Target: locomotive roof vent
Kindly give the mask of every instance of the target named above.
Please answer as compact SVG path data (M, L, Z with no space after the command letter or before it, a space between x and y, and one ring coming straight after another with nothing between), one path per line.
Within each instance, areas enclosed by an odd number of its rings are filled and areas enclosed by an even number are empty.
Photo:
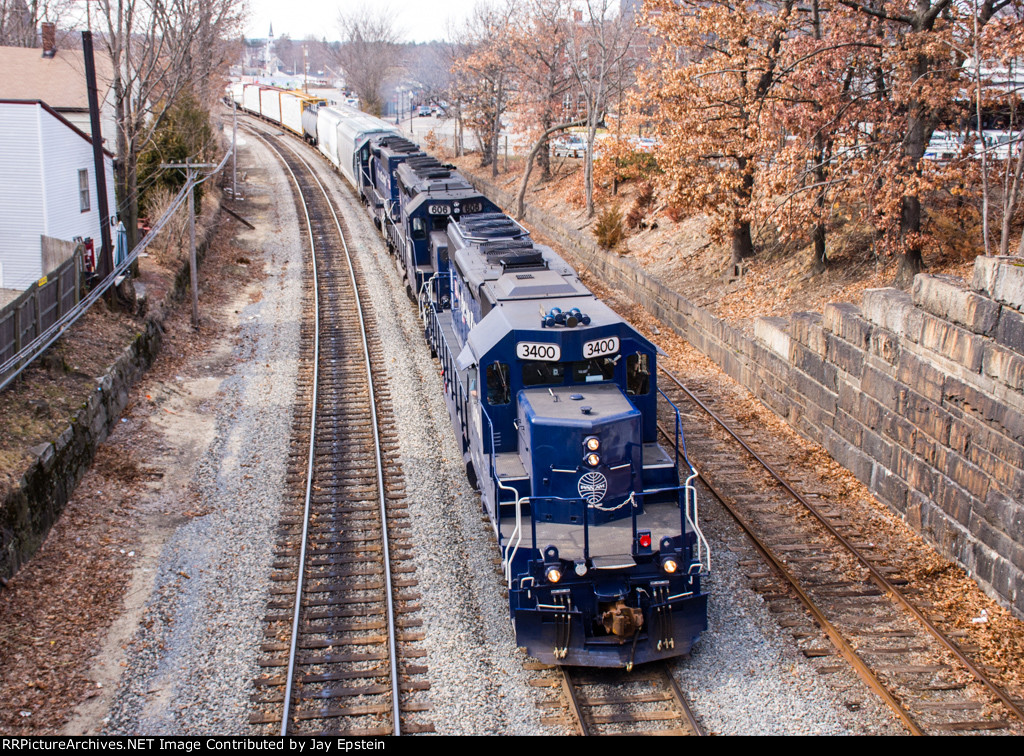
M545 268L546 264L540 252L525 252L523 253L515 253L504 256L500 258L500 263L504 271L507 272L515 270Z

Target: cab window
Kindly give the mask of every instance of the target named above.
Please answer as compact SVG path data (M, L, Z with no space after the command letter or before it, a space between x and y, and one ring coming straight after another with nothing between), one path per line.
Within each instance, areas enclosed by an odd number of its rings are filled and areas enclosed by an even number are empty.
M627 394L634 395L644 395L650 392L650 379L649 356L645 354L636 353L627 358Z
M502 363L492 363L486 370L487 400L489 405L504 405L509 403L511 399L511 394L509 378L509 365Z
M421 240L426 238L427 231L425 221L421 218L413 218L411 221L411 230L412 238L416 240Z
M548 385L560 385L564 382L565 370L565 365L561 363L541 361L523 361L522 366L523 383L525 387Z
M573 383L585 383L609 381L614 379L615 358L606 356L588 360L573 362Z

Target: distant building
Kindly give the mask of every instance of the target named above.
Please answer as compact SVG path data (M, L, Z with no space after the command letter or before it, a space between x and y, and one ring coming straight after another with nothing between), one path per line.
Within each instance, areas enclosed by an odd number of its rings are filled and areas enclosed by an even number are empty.
M88 92L86 84L83 54L81 50L56 50L53 34L48 35L43 31L44 48L0 47L0 100L38 100L47 104L50 108L86 134L91 135L91 125L88 107ZM97 50L94 54L101 115L101 127L104 148L115 151L117 143L113 84L113 65L107 54Z
M48 104L38 101L17 101L0 99L0 176L5 177L0 183L0 288L23 290L49 272L44 264L43 236L70 242L79 237L93 239L98 260L101 245L100 221L96 188L92 139ZM113 155L108 149L104 156L109 209L115 209Z

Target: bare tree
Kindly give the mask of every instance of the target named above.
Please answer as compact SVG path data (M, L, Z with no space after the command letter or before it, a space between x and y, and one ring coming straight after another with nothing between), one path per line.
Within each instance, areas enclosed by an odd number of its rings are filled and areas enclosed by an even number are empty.
M632 84L634 62L630 54L635 35L635 27L632 21L611 12L619 4L608 0L586 0L574 20L568 48L568 60L586 109L586 132L587 146L584 175L587 217L594 216L593 179L594 147L597 129L605 117L609 102L624 88Z
M59 23L68 15L74 4L74 0L0 0L0 45L7 46L32 48L38 45L37 30L41 22Z
M452 69L455 79L455 95L463 110L463 116L474 131L480 143L482 155L481 168L490 165L494 177L498 172L498 146L503 117L509 107L514 68L511 25L514 9L512 2L478 4L457 35L464 53L456 58Z
M116 180L119 214L128 231L130 247L136 242L138 215L138 158L150 143L179 94L191 88L205 105L216 90L213 85L214 72L225 62L229 42L240 30L240 3L236 0L96 0L94 22L102 28L102 38L112 63L117 146Z
M541 169L541 181L547 181L551 179L550 165L549 138L559 129L551 130L558 121L572 119L562 118L564 95L570 90L573 80L573 73L567 62L567 53L570 42L570 17L572 6L571 0L530 0L518 7L512 44L515 57L518 94L516 108L528 131L540 136L541 145L530 154L535 154ZM533 167L530 160L527 172Z
M338 21L342 37L342 43L337 54L337 61L344 71L348 88L356 91L359 96L363 110L377 116L381 115L385 101L384 86L393 73L401 67L401 49L402 35L395 25L393 12L386 6L378 6L372 10L367 6L361 6L350 13L340 15Z

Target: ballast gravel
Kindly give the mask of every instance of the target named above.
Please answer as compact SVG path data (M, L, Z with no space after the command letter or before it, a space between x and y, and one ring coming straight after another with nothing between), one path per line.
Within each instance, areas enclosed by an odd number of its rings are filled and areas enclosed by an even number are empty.
M262 299L241 311L236 365L208 407L216 417L215 437L190 476L203 512L181 525L168 540L155 566L156 578L143 620L127 647L126 665L103 731L127 734L255 734L248 720L269 588L270 565L281 503L293 405L306 253L286 174L263 146L249 138L241 151L253 169L246 191L274 199L249 241L263 251L266 274ZM493 534L468 483L444 402L437 363L430 358L419 321L376 229L341 178L315 154L296 144L324 181L350 231L349 244L368 280L369 297L385 347L391 400L398 428L417 572L431 702L430 720L440 734L570 734L568 726L542 722L556 693L530 684L540 673L524 668L527 658L515 645ZM701 518L715 554L713 575L705 584L711 592L710 628L688 659L677 660L673 670L707 729L720 734L832 734L900 731L854 680L829 685L771 616L764 601L750 589L739 562L745 547L729 523L705 506Z
M237 243L249 249L266 274L260 299L239 310L235 367L209 403L208 411L216 416L214 437L191 474L199 511L175 531L164 545L144 617L127 650L126 666L103 731L110 734L188 735L248 733L252 684L257 674L272 556L283 493L295 388L306 254L292 203L272 200L288 194L287 176L268 152L240 133L244 170L267 177L265 183L248 182L246 212L252 213L259 230L240 234Z

